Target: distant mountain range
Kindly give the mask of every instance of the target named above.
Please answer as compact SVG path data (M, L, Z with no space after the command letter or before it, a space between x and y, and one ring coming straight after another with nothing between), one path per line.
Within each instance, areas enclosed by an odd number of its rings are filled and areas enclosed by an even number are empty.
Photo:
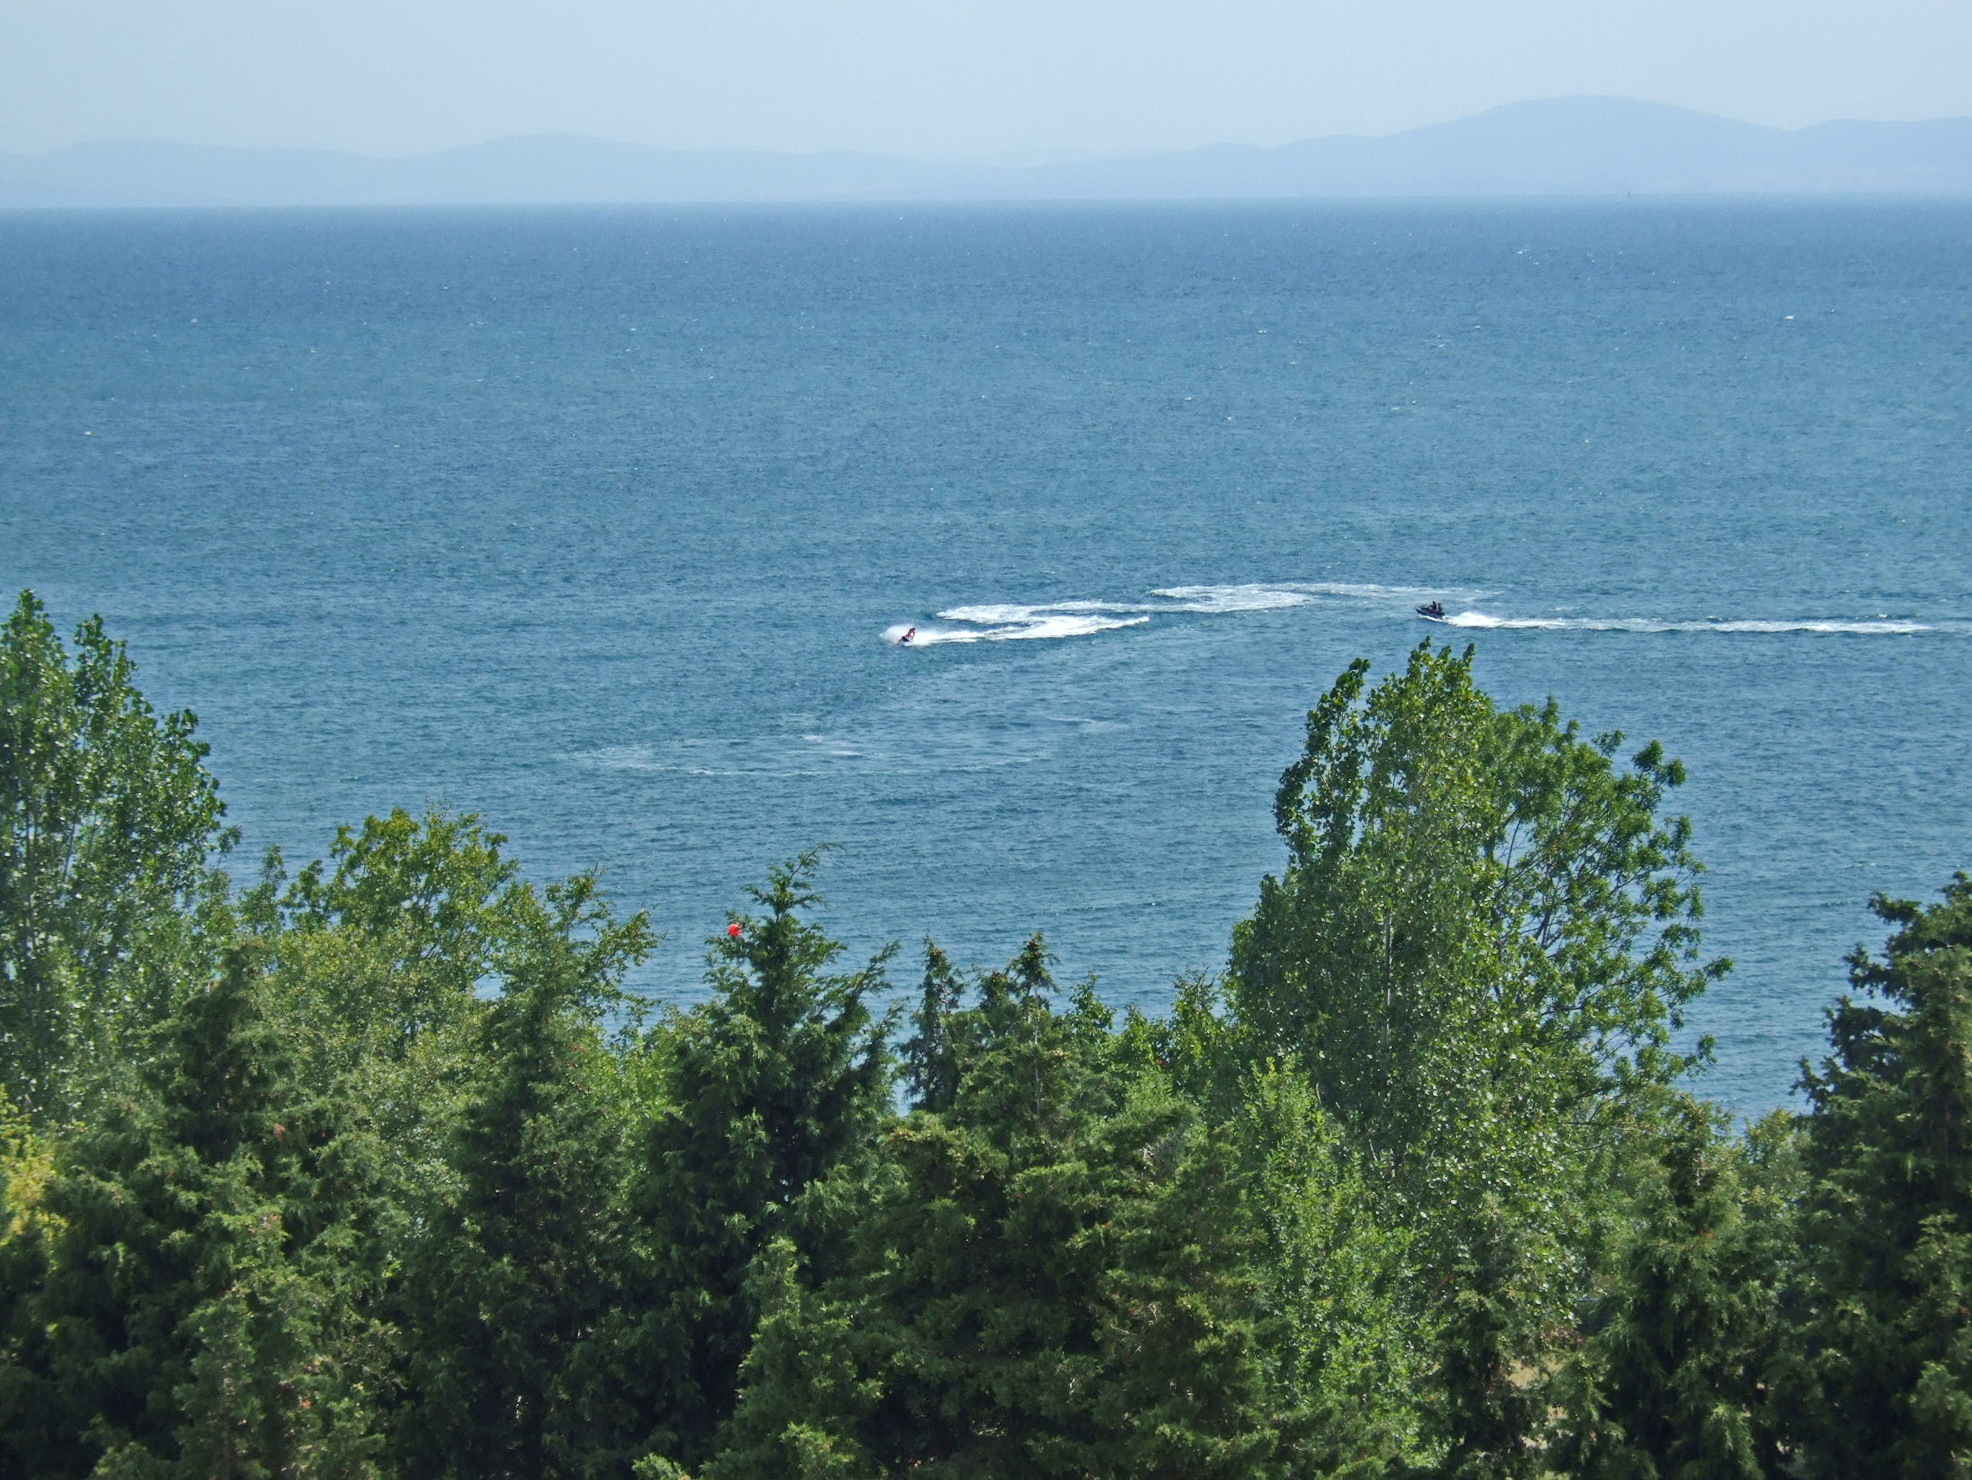
M1570 98L1507 105L1458 121L1382 137L1334 136L1273 147L1231 145L1077 163L997 168L937 164L864 154L670 150L571 136L519 137L408 158L377 158L342 152L129 143L80 145L40 156L0 155L0 207L420 205L875 200L1120 200L1250 198L1797 194L1972 195L1972 118L1903 123L1836 122L1786 131L1626 98Z

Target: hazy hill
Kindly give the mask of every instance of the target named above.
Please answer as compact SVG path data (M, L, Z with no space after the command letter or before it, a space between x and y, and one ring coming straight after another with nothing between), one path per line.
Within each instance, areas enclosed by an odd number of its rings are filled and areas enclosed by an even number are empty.
M870 155L667 150L570 136L527 136L397 160L318 150L240 149L151 143L88 144L37 156L0 155L0 207L182 205L456 204L929 199L1115 199L1373 197L1637 194L1972 194L1972 118L1905 123L1831 122L1791 132L1624 98L1572 98L1508 105L1466 119L1383 137L1334 136L1269 148L1227 145L1182 152L1015 169L943 165Z
M1409 196L1764 193L1972 193L1972 118L1905 123L1836 122L1790 132L1630 99L1576 98L1509 105L1457 121L1384 137L1331 136L1270 148L1219 146L1198 151L1006 172L1018 194L1047 196Z

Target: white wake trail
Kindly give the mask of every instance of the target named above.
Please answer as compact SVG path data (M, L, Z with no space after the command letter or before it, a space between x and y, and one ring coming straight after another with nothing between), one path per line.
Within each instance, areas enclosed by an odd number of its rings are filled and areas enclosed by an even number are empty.
M1471 630L1608 631L1654 634L1677 633L1732 633L1771 634L1804 633L1842 635L1910 635L1944 630L1933 624L1891 619L1846 620L1836 619L1675 620L1644 618L1533 618L1503 617L1477 611L1465 611L1442 618L1444 625Z
M1161 613L1228 614L1274 610L1307 604L1314 598L1306 592L1279 585L1245 584L1163 588L1150 593L1156 600L1127 602L1080 599L1046 603L975 603L938 610L935 621L919 624L895 623L883 630L882 640L896 646L925 647L956 643L1067 639L1144 625Z

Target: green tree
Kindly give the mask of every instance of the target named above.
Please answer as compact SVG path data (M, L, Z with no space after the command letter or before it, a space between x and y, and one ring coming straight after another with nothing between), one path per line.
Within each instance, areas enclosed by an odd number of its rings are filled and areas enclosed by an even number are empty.
M448 1161L458 1120L483 1080L484 1020L492 1006L481 990L515 961L527 959L541 920L541 899L518 878L518 865L476 815L431 811L419 817L397 810L338 832L327 862L312 862L290 881L277 853L270 853L261 882L243 896L238 909L244 926L266 944L273 964L270 989L299 1074L319 1093L360 1093L377 1131L393 1148L397 1199L407 1205L430 1197L449 1178Z
M960 1011L965 987L946 954L928 938L925 944L925 970L920 989L920 1004L911 1017L915 1032L903 1047L903 1080L914 1106L933 1111L947 1110L956 1098L959 1069L958 1047L952 1039L953 1023Z
M1778 1111L1741 1139L1725 1134L1720 1110L1680 1094L1668 1104L1660 1140L1647 1160L1619 1244L1612 1281L1585 1322L1590 1333L1560 1386L1569 1411L1556 1456L1565 1472L1599 1480L1759 1480L1787 1473L1769 1388L1779 1347L1784 1293L1794 1270L1794 1213L1799 1181L1796 1117Z
M645 1140L645 1172L635 1200L644 1235L650 1293L642 1331L629 1337L654 1388L653 1443L693 1465L708 1455L736 1400L740 1370L761 1313L749 1292L749 1266L773 1239L788 1239L808 1264L826 1266L847 1235L844 1211L826 1194L836 1173L867 1162L888 1109L893 1064L885 1042L889 1024L873 1015L871 1001L884 990L887 950L854 974L828 970L844 948L803 914L823 902L810 883L818 858L812 852L771 871L768 886L751 892L765 914L733 916L739 932L715 937L710 946L711 1001L660 1025L652 1052L662 1065L661 1101Z
M378 1149L353 1105L297 1098L279 1037L265 1014L265 979L253 951L240 951L217 980L184 996L135 1095L109 1103L99 1121L59 1150L38 1204L45 1242L38 1283L18 1302L7 1377L0 1385L0 1434L9 1472L26 1476L361 1477L375 1474L377 1404L388 1388L388 1334L374 1314Z
M476 813L453 815L433 810L417 818L400 809L338 830L328 863L312 862L287 884L278 853L271 854L261 887L244 912L272 933L287 932L286 951L298 955L312 947L330 956L317 970L297 969L309 988L294 993L293 1008L339 1026L345 1060L402 1058L419 1038L468 1015L478 986L494 969L508 936L536 922L531 893L517 881L518 864L504 852L505 837L487 830Z
M622 1429L622 1407L588 1380L602 1326L622 1295L627 1248L618 1194L624 1171L621 1123L606 1113L608 1061L601 1016L619 1000L621 977L653 944L644 915L614 921L591 875L580 875L537 894L525 885L508 898L501 950L488 962L502 990L476 1024L484 1076L454 1127L449 1162L455 1187L423 1212L409 1249L397 1307L405 1327L410 1395L396 1421L397 1447L409 1475L529 1479L624 1472L637 1436Z
M1524 1438L1546 1406L1529 1385L1552 1365L1542 1349L1567 1320L1582 1279L1594 1190L1635 1094L1667 1081L1687 1065L1669 1046L1683 1006L1725 967L1697 961L1699 901L1687 822L1656 815L1684 771L1653 743L1617 767L1618 733L1588 741L1553 706L1501 710L1472 682L1471 657L1426 645L1365 697L1367 662L1354 663L1309 716L1306 751L1283 776L1275 814L1290 856L1284 874L1264 880L1255 913L1235 930L1229 993L1247 1052L1299 1061L1397 1223L1415 1230L1420 1289L1442 1291L1431 1319L1445 1341L1439 1368L1453 1473L1519 1473L1533 1462Z
M1379 1218L1375 1195L1312 1087L1291 1063L1271 1062L1254 1069L1244 1081L1229 1129L1241 1163L1241 1213L1255 1240L1254 1266L1260 1283L1261 1342L1281 1444L1280 1472L1293 1476L1366 1477L1414 1471L1437 1457L1420 1404L1434 1351L1434 1331L1419 1319L1405 1289L1410 1237Z
M1960 872L1935 906L1875 897L1871 907L1895 928L1881 961L1856 953L1851 980L1868 998L1845 997L1830 1013L1831 1056L1804 1080L1810 1103L1805 1156L1810 1180L1804 1209L1801 1305L1789 1349L1786 1403L1806 1473L1818 1476L1930 1476L1963 1474L1972 1468L1972 1115L1972 880Z
M34 1341L34 1323L26 1308L46 1280L50 1223L45 1207L45 1191L54 1171L55 1142L0 1094L0 1422L25 1420L17 1433L0 1436L0 1473L23 1471L27 1457L48 1448L53 1415L37 1411L37 1376L23 1364Z
M132 1052L131 1030L168 1012L167 989L184 968L200 903L210 909L215 886L207 859L231 846L215 781L201 766L208 748L194 739L196 719L189 711L158 718L135 688L131 660L94 617L77 629L71 658L32 592L24 592L0 630L0 1084L14 1103L43 1124L60 1120L79 1106L92 1076Z
M848 1271L818 1288L799 1277L791 1247L770 1251L762 1279L766 1318L746 1368L746 1395L712 1477L913 1475L940 1476L1240 1476L1265 1474L1276 1445L1255 1324L1258 1298L1237 1186L1237 1158L1159 1078L1122 1070L1106 1010L1085 990L1063 1014L1051 1009L1044 951L1037 937L1010 968L983 979L978 1007L958 1011L934 956L926 1000L943 1022L957 1089L946 1111L918 1111L889 1132L885 1178Z

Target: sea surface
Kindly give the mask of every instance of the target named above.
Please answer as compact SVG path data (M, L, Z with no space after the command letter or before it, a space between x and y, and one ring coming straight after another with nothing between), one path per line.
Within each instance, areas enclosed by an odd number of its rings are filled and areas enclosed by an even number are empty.
M824 842L831 925L859 955L898 939L900 985L927 933L967 962L996 963L1044 929L1068 978L1094 972L1110 1000L1158 1009L1182 971L1212 971L1280 849L1269 809L1312 702L1357 654L1388 670L1426 636L1474 643L1482 683L1508 703L1554 698L1589 730L1661 738L1691 771L1678 798L1705 861L1708 946L1737 963L1692 1018L1718 1045L1705 1089L1746 1114L1786 1100L1857 943L1881 940L1868 895L1933 897L1972 846L1972 206L1605 203L1464 206L991 207L0 215L0 586L39 591L64 625L97 611L129 645L158 704L195 708L252 870L267 844L303 861L364 813L434 802L481 811L540 878L599 865L612 893L669 934L637 985L679 1001L699 994L704 942L774 861ZM1456 630L1426 629L1411 608L1435 597Z

